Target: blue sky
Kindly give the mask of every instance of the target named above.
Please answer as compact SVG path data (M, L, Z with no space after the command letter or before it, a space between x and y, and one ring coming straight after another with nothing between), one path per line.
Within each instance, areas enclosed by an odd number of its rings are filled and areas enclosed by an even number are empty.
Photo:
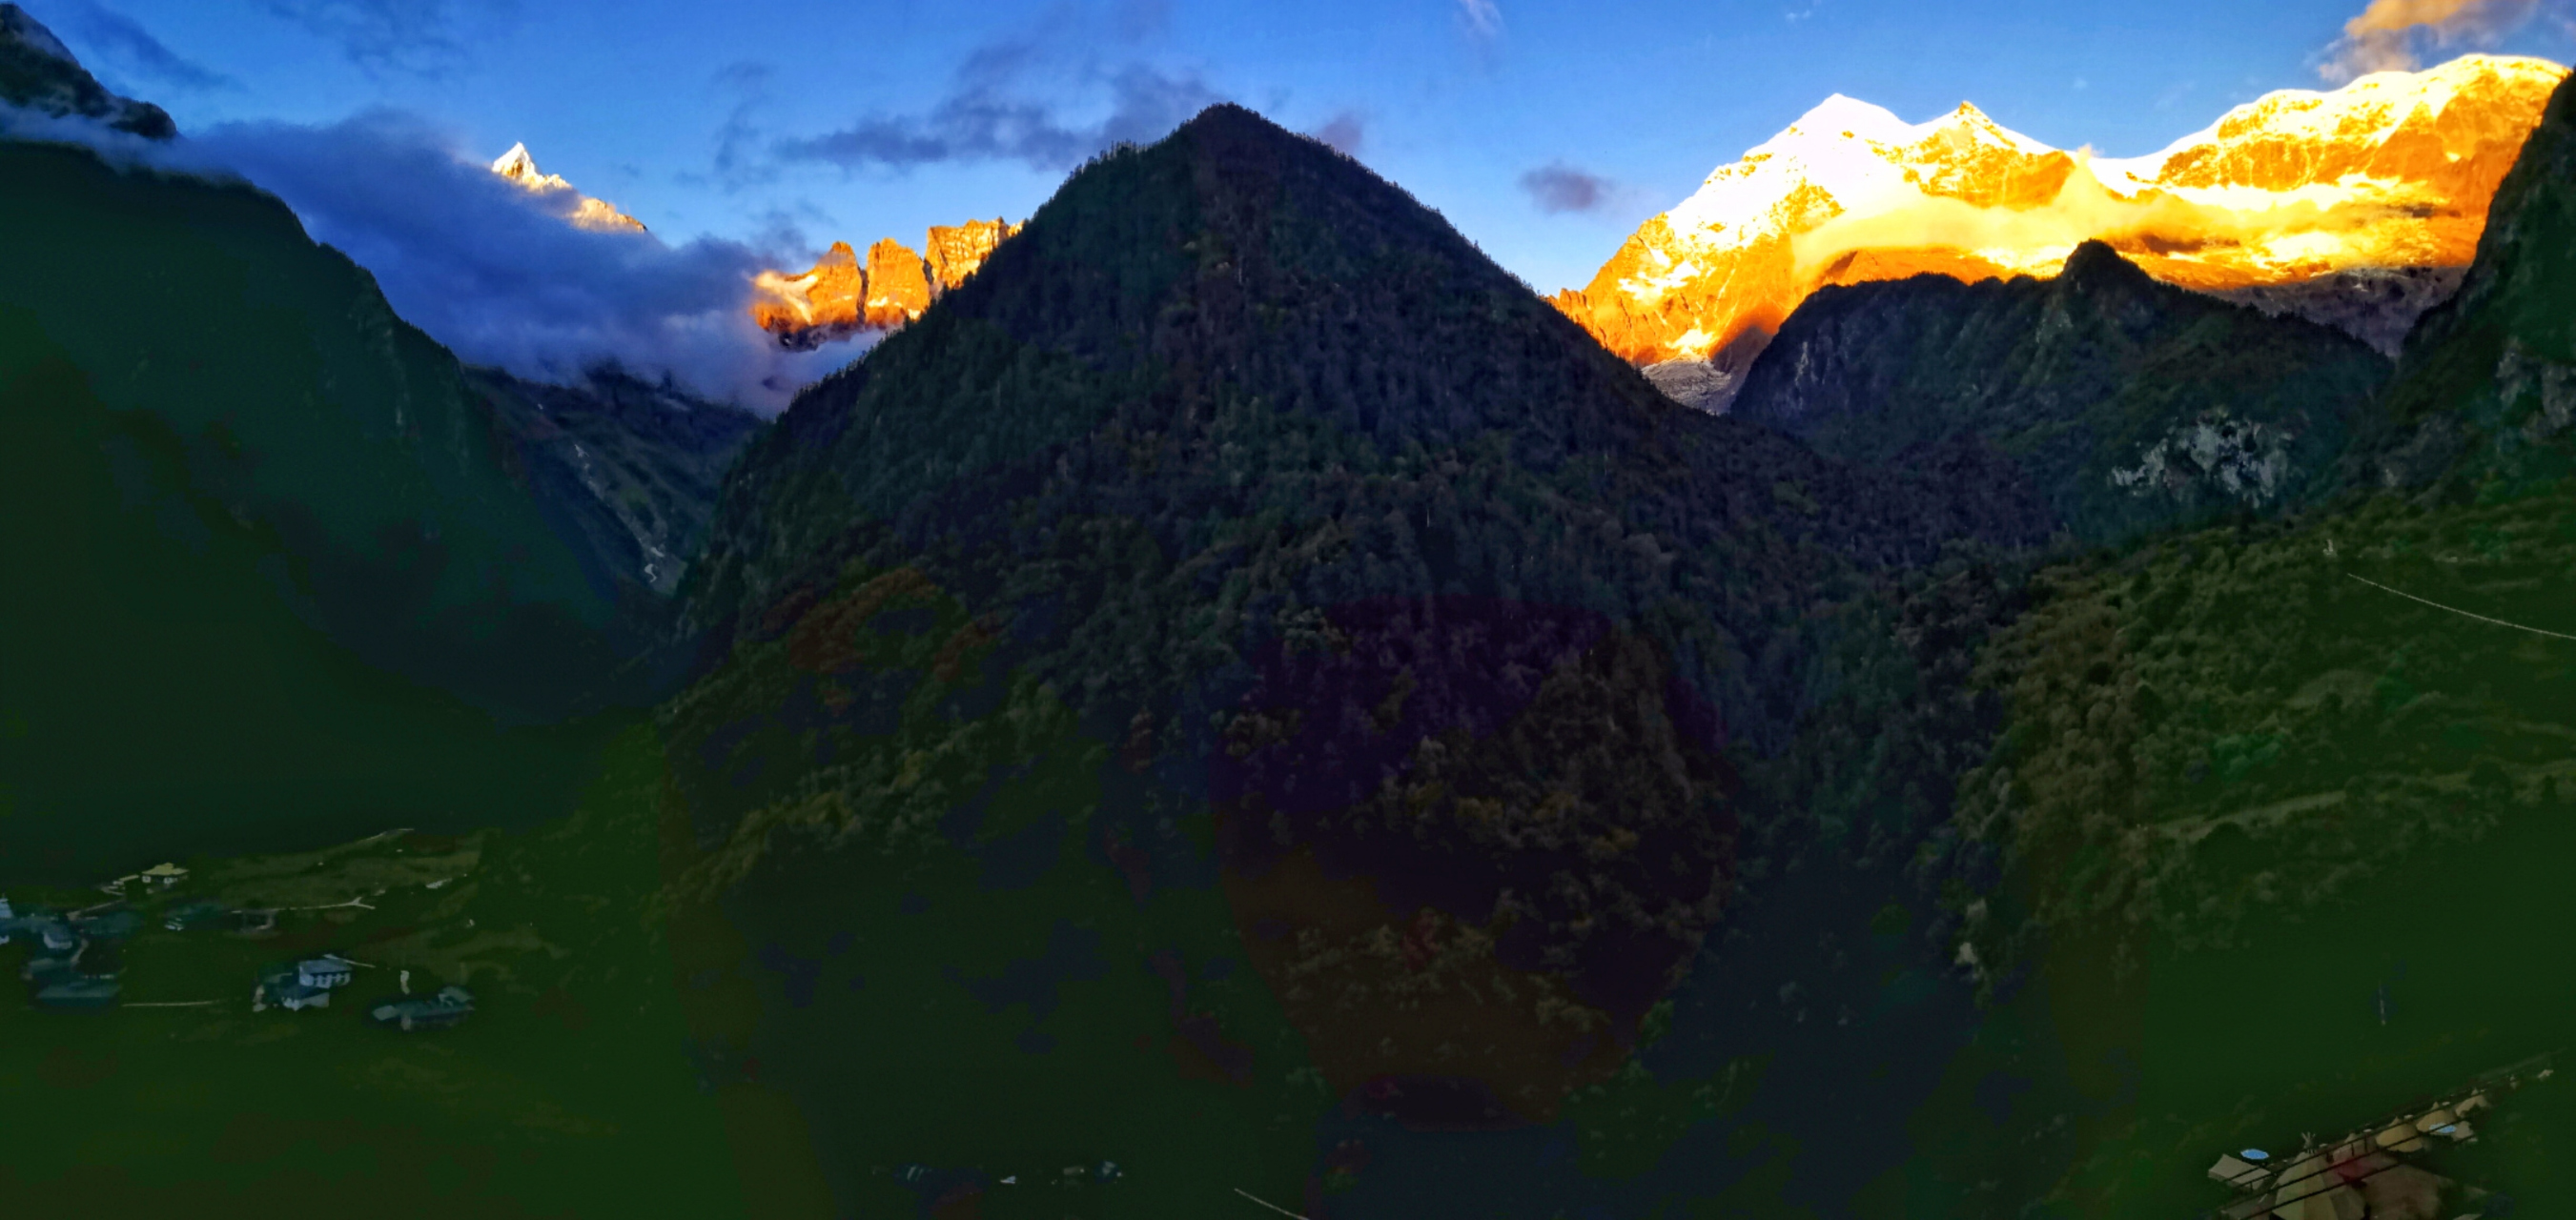
M919 238L926 224L1032 212L1087 148L1115 135L1153 136L1209 99L1239 100L1298 130L1333 129L1363 160L1431 205L1540 291L1583 283L1630 229L1830 93L1848 93L1918 121L1970 99L2002 123L2054 144L2125 155L2153 150L2270 88L2314 87L2338 37L2370 0L1721 0L1543 4L1530 0L1305 0L1292 4L1201 4L1178 0L987 0L974 4L742 0L20 0L114 87L164 104L189 132L237 121L325 125L386 108L417 118L455 150L485 160L524 139L544 168L640 217L666 242L711 237L801 257L834 239ZM2576 59L2576 0L2418 0L2464 10L2454 25L2416 33L2427 62L2478 47Z

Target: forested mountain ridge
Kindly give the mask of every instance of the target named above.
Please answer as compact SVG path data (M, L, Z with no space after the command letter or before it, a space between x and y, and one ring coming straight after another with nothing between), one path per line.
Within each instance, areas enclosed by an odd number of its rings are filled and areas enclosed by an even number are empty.
M1196 869L1176 838L1214 828L1225 894L1244 924L1289 929L1248 943L1338 1092L1375 1077L1468 1080L1441 1103L1545 1114L1570 1085L1619 1062L1615 1041L1672 982L1732 890L1737 826L1799 814L1735 808L1732 756L1777 753L1826 691L1806 678L1831 640L1867 629L1815 609L1868 595L1874 573L1934 559L1946 543L2022 530L2031 510L1989 493L1975 454L1904 475L1855 474L1766 429L1677 407L1422 206L1341 154L1224 105L1149 148L1116 150L1083 168L977 273L855 366L806 392L728 477L706 553L682 592L716 668L664 711L676 788L703 855L679 896L819 893L874 848L900 854L1055 827L1132 868L1140 899ZM1446 978L1483 980L1417 1031L1379 1037L1359 1001L1411 973L1365 946L1409 937ZM1450 1046L1445 1020L1491 1029L1506 1052ZM1358 873L1377 897L1323 897Z
M1942 274L1825 288L1800 305L1747 375L1730 413L1801 438L1824 455L1880 470L1904 470L1927 448L1946 444L1988 450L2016 487L2045 509L2029 528L2099 543L2238 511L2270 511L2315 498L2335 486L2335 465L2388 373L2389 362L2347 335L2295 317L2273 317L2154 280L2101 242L2087 242L2055 277L1961 282Z
M43 710L6 738L12 844L53 869L207 836L262 842L288 825L411 816L430 824L478 808L505 819L548 788L558 755L495 727L549 722L657 693L633 661L660 631L668 602L623 569L614 537L579 525L606 509L578 479L549 478L545 448L522 434L538 420L495 403L446 350L393 314L366 271L311 239L285 204L251 187L111 165L81 147L0 140L0 423L8 430L10 567L29 576L28 594L8 599L6 635L25 651L0 670L8 707ZM665 442L627 428L639 452Z
M2348 490L2291 515L2160 535L2039 571L2027 585L2028 609L1978 650L1973 686L2005 704L1995 748L1960 778L1948 849L1997 860L1995 884L1946 894L1957 955L2009 1023L2049 1011L2047 1049L2001 1041L1962 1063L2041 1082L2032 1101L1952 1142L1959 1179L1991 1178L2050 1215L2153 1216L2216 1203L2218 1193L2182 1175L2136 1171L2255 1132L2327 1131L2480 1071L2565 1045L2566 980L2524 964L2535 943L2521 932L2576 919L2558 877L2571 850L2576 773L2565 758L2575 704L2576 496L2563 428L2570 400L2570 184L2576 182L2576 86L2561 84L2501 190L2459 297L2425 316L2338 472ZM2433 1167L2534 1200L2567 1198L2571 1116L2562 1094L2482 1133L2488 1147ZM2482 914L2474 927L2424 916L2471 893ZM2065 1157L2027 1158L2016 1150L2043 1139L2067 1141ZM2442 1183L2441 1215L2467 1207Z
M0 4L0 103L55 116L81 116L148 139L165 140L175 137L177 128L167 113L156 105L112 94L95 79L53 34L14 3Z

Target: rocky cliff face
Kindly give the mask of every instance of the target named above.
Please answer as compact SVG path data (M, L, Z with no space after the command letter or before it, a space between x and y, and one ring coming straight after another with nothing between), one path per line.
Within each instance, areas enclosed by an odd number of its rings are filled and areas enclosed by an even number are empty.
M930 303L931 283L923 258L907 246L890 238L877 241L868 250L866 292L862 315L867 326L880 329L890 329L916 318Z
M941 291L955 288L976 272L999 244L1017 231L1017 227L997 218L993 221L971 220L959 226L933 226L928 229L927 258L931 278Z
M149 139L166 140L177 135L175 124L160 107L107 92L48 29L14 4L0 4L0 102L48 115L86 117Z
M1938 273L1969 282L2015 273L2053 275L2079 241L2102 239L2156 278L2336 325L2387 350L2448 283L2436 270L2467 264L2495 189L2565 69L2541 60L2475 55L2420 73L2375 73L2333 92L2281 91L2231 111L2216 124L2146 158L2087 160L2006 130L1970 106L1914 126L1875 106L1835 96L1709 179L1690 199L1641 226L1583 290L1559 292L1554 302L1631 362L1701 361L1734 378L1803 298L1820 287Z
M964 284L1002 242L1018 232L1020 227L999 219L928 228L925 255L889 237L870 246L864 266L848 243L835 243L807 273L792 277L774 270L761 272L754 281L759 296L749 309L755 322L792 350L807 350L866 331L887 331L917 318L936 296Z
M2239 507L2267 511L2332 485L2335 465L2390 366L2356 340L2305 320L2264 314L2157 281L2103 243L2086 243L2053 278L2020 277L1969 284L1941 276L1828 288L1815 294L1786 324L1745 379L1731 413L1794 434L1830 457L1895 473L1942 447L1990 450L2000 472L2046 513L2029 532L2068 531L2086 542L2107 541Z

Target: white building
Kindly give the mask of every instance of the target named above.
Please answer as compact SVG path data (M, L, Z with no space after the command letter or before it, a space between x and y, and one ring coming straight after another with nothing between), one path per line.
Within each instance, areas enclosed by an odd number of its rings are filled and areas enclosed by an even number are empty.
M353 963L336 955L327 954L320 957L299 962L296 966L296 982L306 988L327 989L349 982L354 977Z

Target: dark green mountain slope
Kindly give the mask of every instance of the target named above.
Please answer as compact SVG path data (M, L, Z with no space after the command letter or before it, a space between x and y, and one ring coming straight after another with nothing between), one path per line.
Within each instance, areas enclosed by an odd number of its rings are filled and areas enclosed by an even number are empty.
M700 399L670 383L650 384L611 365L589 371L576 386L530 382L493 368L468 368L467 384L486 398L560 534L575 540L596 582L637 585L658 598L672 594L703 539L722 475L762 424L758 416L737 407Z
M2375 490L2290 519L2180 534L2039 574L2030 611L1981 651L1978 684L2008 701L2000 744L1958 784L1957 852L2000 852L2000 886L1950 891L1963 955L2002 999L1985 1035L1953 1069L1961 1115L1979 1076L2017 1081L2030 1095L1932 1141L1919 1180L1996 1183L1993 1206L1960 1197L1949 1211L2107 1217L2162 1216L2211 1207L2226 1196L2192 1172L2221 1150L2344 1130L2482 1071L2568 1045L2576 985L2548 962L2557 929L2576 919L2562 873L2576 846L2576 642L2576 500L2562 431L2571 382L2568 298L2576 92L2563 85L2500 193L2461 295L2427 317L2410 342L2384 416L2356 438L2353 466ZM2439 1215L2565 1210L2575 1195L2576 1115L2561 1087L2432 1168L2511 1197L2483 1203L2446 1194Z
M310 240L281 202L244 187L111 168L83 149L0 141L0 444L15 474L0 485L13 594L0 609L10 859L53 871L129 867L187 842L232 845L415 819L426 826L515 820L550 806L573 762L561 746L497 729L652 694L624 669L655 635L663 607L628 560L580 527L601 510L586 487L547 474L550 449L520 439L536 417L492 405L444 350L393 315L364 271ZM669 484L675 504L733 440L671 440L687 476ZM648 468L603 439L609 463Z
M153 139L169 139L176 135L175 124L160 107L109 93L76 59L51 32L14 4L0 4L0 103L55 116L76 115L99 120L113 128Z
M810 391L752 446L726 486L705 558L688 578L689 612L720 658L710 675L665 710L675 793L700 853L679 900L723 895L745 949L821 961L836 927L884 946L885 971L944 997L943 960L970 972L1098 968L1063 1015L1033 1004L1028 1046L1066 1043L1053 1057L996 1060L957 1018L888 1013L862 995L776 993L759 1023L734 1006L704 1014L812 1075L807 1104L842 1142L954 1165L997 1146L1050 1147L1080 1130L1214 1158L1175 1183L1209 1187L1226 1164L1274 1173L1269 1154L1169 1120L1208 1084L1242 1089L1246 1114L1304 1114L1330 1096L1424 1121L1478 1125L1549 1115L1569 1088L1614 1068L1641 1015L1681 970L1738 883L1738 837L1803 812L1734 801L1737 763L1780 749L1832 680L1810 677L1827 639L1855 629L1812 608L1861 595L1869 576L2028 511L1932 490L1934 475L1857 479L1772 431L1676 407L1413 200L1343 156L1234 107L1216 107L1152 148L1117 151L1084 168L973 278L850 370ZM974 1100L1010 1071L1015 1095L1116 1097L1075 1124L1053 1111L999 1116ZM1183 962L1249 953L1257 982L1216 986L1203 1014ZM823 1031L864 1011L905 1057L846 1055ZM1156 1050L1103 1091L1091 1076L1137 1041ZM849 1099L917 1098L896 1120Z
M2576 419L2576 92L2563 82L2494 199L2475 259L2457 295L2424 316L2409 339L2387 399L2386 422L2364 455L2365 479L2386 486L2430 484L2460 494L2506 495L2553 483L2576 470L2576 448L2568 428Z
M2154 281L2101 243L2086 243L2057 277L1961 283L1939 275L1824 289L1799 307L1749 373L1730 413L1801 437L1826 455L1880 469L1903 470L1934 445L1988 448L2023 491L2046 507L2040 530L2063 528L2092 543L2247 508L2268 509L2318 494L2388 363L2349 336L2294 318L2276 318Z

